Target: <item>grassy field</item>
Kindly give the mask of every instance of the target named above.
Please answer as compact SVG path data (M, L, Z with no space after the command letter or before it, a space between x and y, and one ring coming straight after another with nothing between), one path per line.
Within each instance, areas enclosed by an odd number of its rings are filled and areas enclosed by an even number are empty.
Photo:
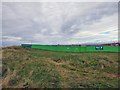
M6 47L2 49L2 54L3 54L2 58L3 68L3 85L2 83L3 88L109 88L118 88L118 82L119 78L118 71L118 53L72 53L60 52L48 51L33 49L27 49L20 47L15 46L11 47Z

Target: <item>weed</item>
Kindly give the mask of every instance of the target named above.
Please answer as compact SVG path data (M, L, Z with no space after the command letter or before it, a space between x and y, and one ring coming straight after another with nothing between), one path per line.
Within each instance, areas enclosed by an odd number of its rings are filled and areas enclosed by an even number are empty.
M118 72L118 53L72 53L62 52L48 51L33 49L24 48L17 46L19 47L7 47L2 49L3 55L2 59L3 61L3 68L2 72L4 84L3 87L5 88L9 87L18 88L22 87L23 88L69 88L67 87L74 88L107 88L118 87L118 78L115 76ZM16 71L15 73L13 72Z

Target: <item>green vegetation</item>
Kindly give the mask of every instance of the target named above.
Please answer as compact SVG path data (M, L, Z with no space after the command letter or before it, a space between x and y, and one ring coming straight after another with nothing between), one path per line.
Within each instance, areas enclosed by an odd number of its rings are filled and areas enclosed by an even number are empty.
M19 47L13 46L15 47L6 47L2 49L3 57L2 55L3 65L3 88L118 88L118 81L119 77L118 72L118 53L68 53L64 52L46 51L42 50L25 48Z

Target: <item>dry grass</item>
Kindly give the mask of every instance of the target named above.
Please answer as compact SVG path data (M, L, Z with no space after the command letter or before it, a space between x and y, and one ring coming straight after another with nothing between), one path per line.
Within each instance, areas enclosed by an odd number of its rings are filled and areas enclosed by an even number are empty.
M6 88L32 88L81 88L103 88L107 87L112 88L117 88L118 86L119 75L118 74L118 53L70 53L60 52L46 51L34 49L27 49L19 47L4 47L2 51L3 57L2 55L3 63L3 67L4 71L3 76L3 87Z

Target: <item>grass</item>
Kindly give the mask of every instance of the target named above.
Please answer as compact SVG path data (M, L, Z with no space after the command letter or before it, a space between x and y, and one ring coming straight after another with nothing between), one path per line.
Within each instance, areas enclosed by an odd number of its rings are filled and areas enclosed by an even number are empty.
M48 51L33 49L28 49L17 46L12 46L14 47L8 47L2 48L2 52L3 74L3 85L2 83L3 88L118 88L119 75L118 74L118 53L70 53L62 52Z

